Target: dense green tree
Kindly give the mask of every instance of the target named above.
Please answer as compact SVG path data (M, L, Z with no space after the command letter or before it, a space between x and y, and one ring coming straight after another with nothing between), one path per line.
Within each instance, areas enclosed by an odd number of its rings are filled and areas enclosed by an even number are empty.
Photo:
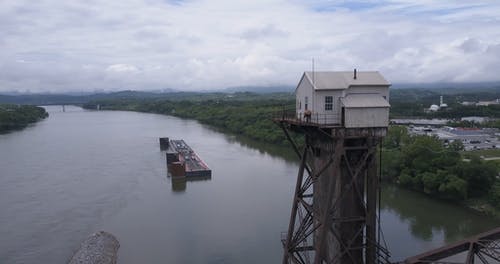
M483 196L488 193L495 180L497 173L497 169L494 164L484 162L476 156L472 156L470 162L463 162L459 164L453 169L458 177L464 180L468 183L467 194L469 198L475 197L479 197Z
M396 182L406 187L444 198L458 200L487 196L489 192L491 197L496 197L490 189L494 182L499 169L494 164L481 161L478 157L474 157L470 162L463 161L459 152L464 148L460 142L453 142L446 145L436 137L424 136L409 136L406 130L397 126L389 127L388 136L383 145L382 166L383 179Z
M464 180L452 174L444 174L443 182L441 183L439 187L439 191L442 195L444 197L461 200L467 198L467 182Z
M456 152L464 150L464 146L462 142L459 140L455 140L450 143L449 144L448 148L451 149L451 150Z
M441 141L435 137L423 136L415 136L410 144L406 145L402 150L403 158L405 162L405 166L411 169L414 173L421 173L427 171L435 171L435 168L439 166L437 159L440 158L445 150Z
M383 180L390 181L396 181L400 175L401 170L403 161L402 156L399 150L397 149L385 149L383 152L381 164L382 164L382 176Z
M140 101L136 100L117 100L93 102L84 106L87 108L94 108L98 103L102 109L115 110L127 110L165 114L171 115L184 118L192 118L197 120L201 123L209 125L233 133L257 140L270 143L282 145L288 145L287 139L283 133L272 120L273 115L285 109L294 109L295 101L288 99L240 100L211 100L199 101L189 100L173 101L161 99ZM299 142L303 142L303 138L299 135L293 135L294 139Z
M36 122L41 119L46 118L48 115L44 108L30 105L14 105L0 104L0 133L4 133L11 130L25 128L28 124Z
M384 137L383 146L385 148L399 148L403 145L408 143L409 139L408 131L406 126L391 126L385 138Z
M491 204L498 208L500 208L500 180L497 180L490 190L489 195L489 199Z

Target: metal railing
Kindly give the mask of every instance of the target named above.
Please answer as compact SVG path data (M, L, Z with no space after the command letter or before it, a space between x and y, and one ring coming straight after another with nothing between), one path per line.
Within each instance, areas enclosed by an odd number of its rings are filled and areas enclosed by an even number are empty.
M341 122L341 115L337 113L315 113L313 112L309 114L298 113L294 110L284 110L274 113L272 118L285 121L290 121L307 124L308 123L312 124L327 125L339 125Z

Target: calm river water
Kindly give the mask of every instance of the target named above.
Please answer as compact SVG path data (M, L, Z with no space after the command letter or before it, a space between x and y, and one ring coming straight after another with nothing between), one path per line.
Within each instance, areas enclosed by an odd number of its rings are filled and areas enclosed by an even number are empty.
M210 129L196 122L162 115L113 111L86 111L76 107L66 107L65 113L60 106L49 106L49 118L25 129L0 136L0 263L66 263L83 240L91 233L101 230L112 232L120 241L119 264L138 263L279 263L282 255L280 235L287 227L297 169L297 165L283 150L236 139ZM499 225L499 221L477 215L460 207L429 199L422 195L389 186L383 190L382 224L386 241L394 261ZM212 180L175 183L167 176L165 154L159 150L158 138L163 136L185 140L213 170Z

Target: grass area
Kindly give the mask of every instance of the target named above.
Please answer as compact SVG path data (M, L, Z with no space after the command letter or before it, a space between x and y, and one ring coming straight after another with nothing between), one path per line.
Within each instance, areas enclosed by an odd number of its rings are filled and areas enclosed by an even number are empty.
M496 157L500 157L500 149L485 149L483 150L476 150L472 151L462 152L463 156L466 156L471 154L473 155L482 156L486 158Z

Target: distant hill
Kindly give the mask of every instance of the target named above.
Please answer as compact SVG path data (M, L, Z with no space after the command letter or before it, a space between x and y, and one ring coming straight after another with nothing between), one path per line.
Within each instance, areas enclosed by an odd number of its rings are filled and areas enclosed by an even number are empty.
M480 82L476 83L396 83L392 84L391 89L423 89L440 90L447 91L450 93L455 93L458 91L484 90L482 91L490 90L500 90L500 82Z
M23 104L43 105L66 104L84 104L92 101L96 101L120 99L153 99L184 100L218 100L226 98L234 98L243 99L254 98L254 95L261 95L276 98L287 98L293 95L295 86L277 85L279 86L245 86L231 87L214 91L190 92L183 92L170 89L155 91L130 91L132 90L104 93L69 93L53 94L49 93L41 94L30 94L13 92L0 94L0 103ZM489 100L500 98L500 82L493 82L489 83L444 83L422 84L393 84L391 88L391 99L406 101L418 100L424 98L429 98L429 101L437 101L440 95L454 95L461 100ZM450 99L446 97L446 102Z
M229 93L240 92L244 92L263 93L269 93L290 92L294 92L295 88L295 86L279 85L276 86L243 86L229 87L222 90L220 91L223 92Z
M483 82L479 83L396 83L392 84L391 89L412 89L423 90L421 89L430 90L444 94L451 94L472 92L479 91L489 92L494 91L500 91L500 82ZM293 93L296 87L289 85L278 85L274 86L243 86L229 87L218 91L227 93L242 92L265 93L288 92Z
M152 98L162 98L167 97L170 93L147 92L137 91L118 91L120 92L89 94L87 95L63 94L22 94L12 95L14 94L4 95L0 94L0 103L23 104L45 105L64 104L82 104L90 101L111 99Z

